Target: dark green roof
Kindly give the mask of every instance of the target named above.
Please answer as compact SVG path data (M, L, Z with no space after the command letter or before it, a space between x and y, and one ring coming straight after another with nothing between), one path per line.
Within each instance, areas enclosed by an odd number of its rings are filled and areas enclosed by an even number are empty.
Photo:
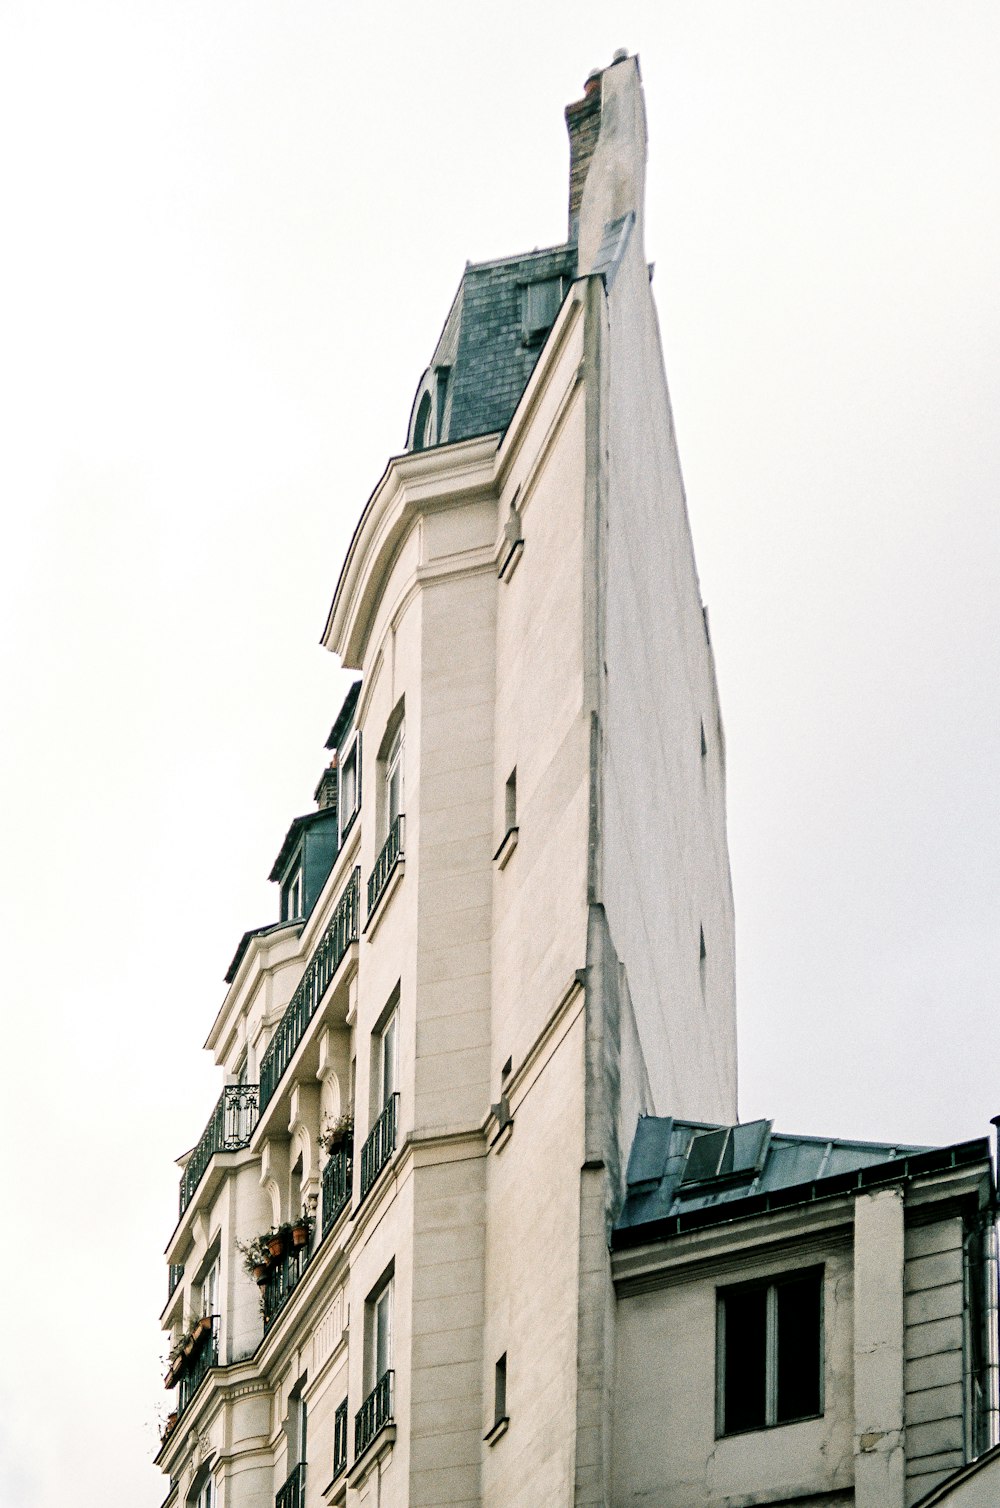
M626 1200L613 1232L612 1246L622 1247L673 1236L696 1227L713 1224L981 1160L989 1164L990 1144L986 1138L942 1149L773 1133L770 1120L729 1127L660 1117L640 1117L628 1162Z

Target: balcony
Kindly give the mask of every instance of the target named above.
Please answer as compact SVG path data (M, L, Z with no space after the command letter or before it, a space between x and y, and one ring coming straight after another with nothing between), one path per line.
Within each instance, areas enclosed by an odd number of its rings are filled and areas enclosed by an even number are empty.
M211 1331L200 1342L187 1364L180 1378L178 1402L178 1414L182 1413L187 1407L209 1370L219 1364L218 1350L219 1322L218 1316L211 1316Z
M220 1097L200 1139L187 1161L180 1181L179 1212L182 1217L192 1199L213 1155L217 1153L241 1150L247 1146L258 1117L259 1097L259 1085L244 1084L227 1086Z
M396 1149L399 1094L394 1092L390 1097L374 1125L362 1149L361 1160L360 1197L363 1201Z
M393 1370L386 1370L355 1416L355 1461L365 1453L381 1431L393 1421Z
M388 836L376 860L374 868L368 880L367 895L369 920L385 891L389 880L396 866L403 857L405 818L403 814L399 814L392 823Z
M270 1100L348 948L358 939L360 871L354 868L329 923L307 964L303 975L261 1059L260 1072L260 1110L264 1109Z
M305 1488L306 1462L301 1462L293 1470L275 1496L275 1508L305 1508Z
M308 1243L298 1247L293 1247L270 1269L262 1289L262 1298L265 1333L280 1313L303 1277L310 1259L310 1249Z
M338 1407L335 1414L334 1429L333 1474L335 1480L346 1470L348 1457L348 1401L346 1397Z
M349 1140L331 1152L322 1174L322 1212L321 1239L326 1237L341 1214L350 1204L352 1192L353 1168L353 1146Z

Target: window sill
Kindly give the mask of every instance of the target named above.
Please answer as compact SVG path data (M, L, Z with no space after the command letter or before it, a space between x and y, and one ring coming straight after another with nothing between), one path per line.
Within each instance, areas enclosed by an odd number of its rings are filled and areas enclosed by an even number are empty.
M405 857L401 853L395 862L375 905L374 909L370 912L364 927L364 935L370 941L376 932L390 900L401 882L405 868Z
M363 1454L354 1461L345 1478L341 1477L338 1481L343 1482L352 1490L356 1488L363 1482L377 1462L390 1452L396 1438L396 1424L390 1420L371 1442Z
M500 563L498 571L498 579L505 583L509 582L516 569L524 550L524 539L518 539L511 546Z
M497 866L499 870L504 870L518 842L519 827L515 826L508 829L501 843L493 857L493 861Z
M509 1416L505 1415L498 1419L484 1437L484 1442L492 1447L497 1443L508 1430L510 1421Z

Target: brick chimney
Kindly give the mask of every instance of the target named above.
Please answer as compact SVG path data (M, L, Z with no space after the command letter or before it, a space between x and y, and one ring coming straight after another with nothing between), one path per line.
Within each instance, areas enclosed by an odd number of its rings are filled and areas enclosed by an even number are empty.
M566 107L565 114L570 144L569 217L568 240L574 243L578 237L580 211L587 174L600 132L602 70L594 70L586 80L583 99Z

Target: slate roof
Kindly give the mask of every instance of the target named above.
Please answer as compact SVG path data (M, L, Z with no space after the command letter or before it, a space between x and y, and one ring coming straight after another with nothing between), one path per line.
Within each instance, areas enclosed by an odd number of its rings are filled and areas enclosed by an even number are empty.
M566 279L566 291L576 272L577 250L574 243L484 263L468 264L437 346L429 371L447 368L447 386L443 417L439 427L438 443L448 443L505 430L524 391L543 343L540 339L525 341L523 327L522 289L528 284L560 277Z
M612 1246L620 1247L668 1237L694 1227L712 1224L935 1170L990 1158L988 1138L941 1149L775 1133L769 1120L728 1127L661 1117L640 1117L629 1158L626 1199L613 1233ZM707 1176L694 1175L721 1164ZM702 1140L710 1132L717 1133L715 1140Z

